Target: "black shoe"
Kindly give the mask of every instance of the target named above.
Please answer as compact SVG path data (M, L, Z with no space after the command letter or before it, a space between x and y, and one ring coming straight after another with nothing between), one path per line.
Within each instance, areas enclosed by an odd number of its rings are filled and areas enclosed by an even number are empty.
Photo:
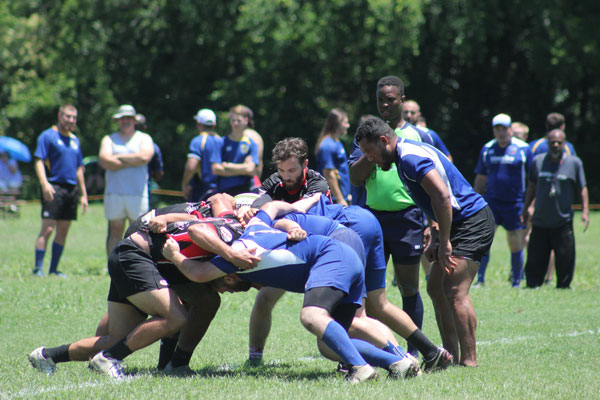
M422 370L427 373L442 370L447 368L452 365L454 360L452 355L448 351L442 347L439 347L436 355L430 360L424 360L422 364Z

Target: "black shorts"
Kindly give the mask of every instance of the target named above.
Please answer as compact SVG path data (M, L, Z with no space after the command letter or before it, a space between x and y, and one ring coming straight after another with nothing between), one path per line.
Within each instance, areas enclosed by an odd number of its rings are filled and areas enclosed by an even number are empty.
M353 303L341 303L346 294L342 291L333 287L316 287L307 291L304 296L303 307L308 307L310 306L322 308L328 311L332 318L343 326L347 332L353 320L355 313L359 306Z
M79 201L79 191L77 186L75 185L59 183L51 183L51 184L55 191L54 198L51 202L46 202L40 189L42 207L41 214L42 219L69 220L77 220L77 208Z
M475 214L463 220L453 223L451 227L450 240L453 248L452 254L456 256L461 257L479 262L483 256L488 254L492 244L496 227L495 221L491 209L487 206Z
M159 289L168 288L170 283L160 274L155 263L150 256L141 249L130 239L125 239L120 241L111 253L108 260L108 268L111 281L108 297L108 301L130 304L126 298L134 294Z
M423 234L424 228L423 213L421 209L415 206L413 206L400 211L380 211L368 209L375 215L381 226L383 235L384 247L386 258L391 254L394 263L407 265L420 263L420 257L423 252Z

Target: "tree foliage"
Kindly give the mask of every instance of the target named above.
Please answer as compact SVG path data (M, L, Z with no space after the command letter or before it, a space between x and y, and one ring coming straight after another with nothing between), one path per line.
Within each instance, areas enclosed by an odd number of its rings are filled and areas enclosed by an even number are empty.
M150 133L163 149L166 166L166 186L177 189L189 141L194 134L193 114L201 107L213 108L219 115L219 131L227 133L226 111L232 106L243 102L255 111L257 130L265 136L267 160L274 142L286 136L302 136L312 145L329 108L346 108L354 122L364 113L376 114L374 91L377 79L387 74L400 75L407 85L407 97L417 99L430 126L443 136L465 176L470 180L478 149L491 137L490 119L496 113L505 112L531 126L531 138L542 137L545 114L556 110L567 116L567 133L584 162L594 198L599 198L600 190L595 185L600 157L593 130L599 123L600 83L594 78L600 61L600 32L595 25L600 16L600 5L597 1L535 0L491 1L457 0L225 0L218 2L198 2L190 0L141 0L135 3L121 0L77 0L47 1L24 0L17 2L0 1L0 130L34 147L37 134L55 121L58 104L72 102L80 109L79 131L85 155L96 154L101 137L117 128L110 116L119 104L130 103L147 116Z

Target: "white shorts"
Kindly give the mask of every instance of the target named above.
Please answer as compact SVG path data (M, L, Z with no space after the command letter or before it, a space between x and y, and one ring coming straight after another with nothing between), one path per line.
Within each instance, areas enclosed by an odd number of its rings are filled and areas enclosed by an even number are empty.
M104 198L105 216L107 220L120 220L128 217L131 221L135 220L141 215L145 213L149 210L149 203L148 196L138 196L114 194L105 194Z

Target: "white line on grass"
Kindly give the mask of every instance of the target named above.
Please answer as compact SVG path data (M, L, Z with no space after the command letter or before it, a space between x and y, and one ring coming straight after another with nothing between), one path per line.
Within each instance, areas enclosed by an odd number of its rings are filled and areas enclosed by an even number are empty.
M112 380L105 382L87 382L74 385L75 384L60 386L52 386L44 388L33 389L23 389L16 393L11 394L11 393L0 392L0 399L26 398L30 398L41 394L59 391L73 391L101 386L124 384L137 378L135 377L129 377L122 380Z
M568 333L562 333L546 335L528 336L521 336L510 338L503 338L495 340L481 341L477 341L477 346L482 346L504 344L513 344L519 342L528 341L533 339L548 338L555 338L574 337L586 335L600 335L600 328L581 331L575 331Z

